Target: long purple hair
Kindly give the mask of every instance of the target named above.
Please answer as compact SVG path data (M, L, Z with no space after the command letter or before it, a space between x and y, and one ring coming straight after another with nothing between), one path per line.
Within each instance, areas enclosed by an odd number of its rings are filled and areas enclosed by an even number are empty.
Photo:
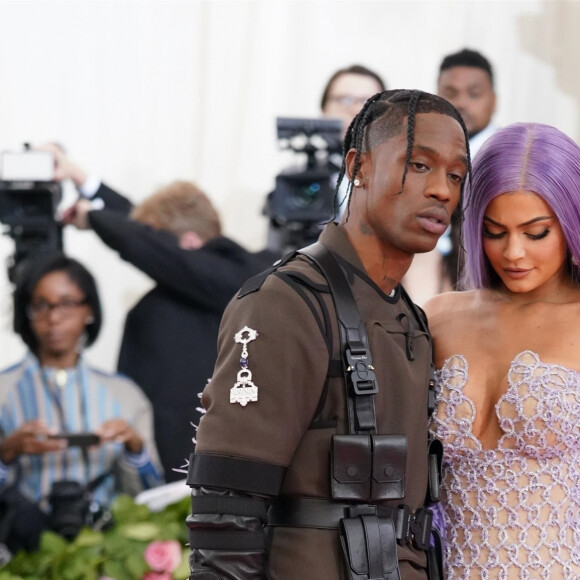
M573 140L554 127L536 123L516 123L499 130L485 142L473 161L472 178L465 191L463 237L466 252L463 288L489 288L495 286L497 278L484 254L482 244L482 227L484 214L490 202L499 195L521 190L534 192L550 206L560 223L568 248L568 270L574 279L579 279L579 268L571 262L571 257L580 258L580 149Z

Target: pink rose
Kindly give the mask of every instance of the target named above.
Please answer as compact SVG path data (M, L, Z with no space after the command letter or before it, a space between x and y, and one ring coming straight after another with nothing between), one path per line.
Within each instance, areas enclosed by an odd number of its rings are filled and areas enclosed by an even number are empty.
M150 571L145 574L142 578L142 580L172 580L172 577L170 573L163 572L159 573L160 572L154 572Z
M152 570L156 572L161 572L172 573L178 566L181 560L181 548L179 542L172 540L166 541L154 541L147 547L144 553L145 560ZM170 575L146 576L146 580L161 580L170 579Z

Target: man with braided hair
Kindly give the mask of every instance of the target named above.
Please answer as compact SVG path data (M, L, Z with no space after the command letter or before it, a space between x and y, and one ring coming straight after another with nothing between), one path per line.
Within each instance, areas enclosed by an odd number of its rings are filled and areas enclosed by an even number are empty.
M328 223L317 244L284 259L276 267L246 283L226 309L220 330L216 368L201 400L206 412L199 426L196 452L191 457L188 478L192 491L192 514L188 516L191 580L243 579L324 580L351 579L426 580L431 513L425 506L426 496L437 497L435 470L429 471L427 425L432 346L425 320L399 283L417 252L432 251L458 203L470 165L466 129L457 111L444 99L419 91L384 91L370 98L347 130L340 179L348 179L348 207L340 223Z

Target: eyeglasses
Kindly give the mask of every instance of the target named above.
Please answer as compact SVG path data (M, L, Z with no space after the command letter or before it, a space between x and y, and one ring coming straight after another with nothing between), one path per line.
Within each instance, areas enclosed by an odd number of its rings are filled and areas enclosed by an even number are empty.
M78 307L87 304L87 298L80 300L64 300L58 303L52 303L45 301L40 301L30 304L27 309L27 314L30 319L43 319L48 317L53 310L58 313L62 317L70 317Z
M362 97L357 97L350 95L330 95L327 100L335 102L342 106L349 107L355 105L357 105L361 107L365 104L369 97L366 96Z

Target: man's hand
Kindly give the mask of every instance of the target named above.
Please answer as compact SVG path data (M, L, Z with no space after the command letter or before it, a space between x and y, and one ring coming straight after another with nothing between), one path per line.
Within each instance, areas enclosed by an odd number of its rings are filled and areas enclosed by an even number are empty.
M54 176L54 180L61 181L65 179L71 179L78 188L83 185L87 179L88 175L84 170L74 163L66 156L64 152L57 144L51 143L47 143L33 148L33 150L50 152L53 156L55 161Z
M66 225L74 225L77 229L84 230L90 229L90 225L88 219L88 212L94 209L90 200L84 199L79 199L75 204L64 211L61 216L61 222Z
M33 420L25 423L2 441L0 445L0 460L5 464L10 464L19 456L25 454L40 454L61 451L67 447L67 440L59 439L51 439L47 437L55 432L49 430L45 423L40 420Z

